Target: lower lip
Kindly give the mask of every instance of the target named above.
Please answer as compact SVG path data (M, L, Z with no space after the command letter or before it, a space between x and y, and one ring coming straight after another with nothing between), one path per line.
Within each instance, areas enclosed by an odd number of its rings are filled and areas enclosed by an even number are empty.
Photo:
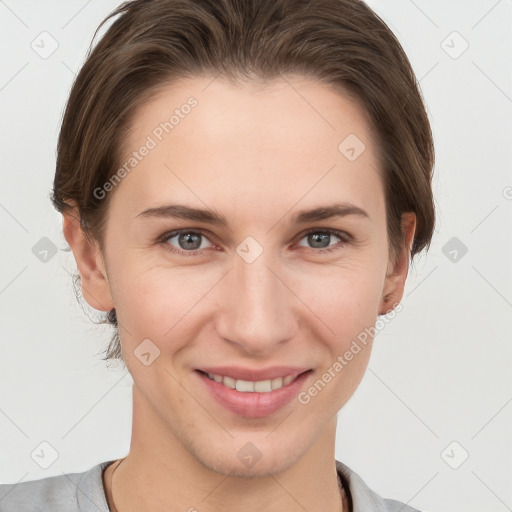
M300 375L289 384L279 389L268 392L241 392L210 379L206 374L196 371L216 401L235 414L248 418L258 418L270 415L283 407L291 401L299 392L305 380L309 377L311 370Z

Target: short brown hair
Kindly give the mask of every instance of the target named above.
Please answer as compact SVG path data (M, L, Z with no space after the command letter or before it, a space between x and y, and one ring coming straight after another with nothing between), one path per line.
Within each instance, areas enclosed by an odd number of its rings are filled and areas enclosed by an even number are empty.
M122 144L134 112L161 87L171 84L173 80L207 74L238 80L271 80L287 74L307 76L331 86L355 99L368 115L378 145L386 202L387 227L390 250L394 253L403 246L404 241L400 221L402 212L414 212L418 218L411 256L430 246L435 220L432 186L434 151L431 129L417 80L406 55L397 39L382 19L361 0L133 0L122 4L103 20L96 32L110 19L117 17L94 48L90 47L86 61L75 79L65 111L59 136L56 170L51 200L61 214L75 205L85 235L97 241L104 251L104 228L110 195L100 200L92 192L112 178L121 161ZM112 308L105 320L116 328L104 359L122 359L116 314Z

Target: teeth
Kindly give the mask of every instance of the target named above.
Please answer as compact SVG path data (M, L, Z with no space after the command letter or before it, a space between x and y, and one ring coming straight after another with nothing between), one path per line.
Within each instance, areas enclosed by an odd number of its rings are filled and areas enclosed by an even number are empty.
M244 392L254 392L255 390L255 383L251 381L237 380L235 384L235 388L239 391Z
M285 386L289 384L294 378L294 376L288 376L283 379L283 385L285 385Z
M230 377L207 373L209 378L230 388L235 389L240 392L269 392L278 389L291 383L298 375L290 375L283 378L281 377L269 380L257 381L247 381L240 379L236 380Z
M259 392L268 392L272 391L272 384L270 380L265 380L267 381L259 381L254 383L254 391Z
M236 387L236 383L235 379L228 377L224 377L223 380L223 384L228 387L233 389Z

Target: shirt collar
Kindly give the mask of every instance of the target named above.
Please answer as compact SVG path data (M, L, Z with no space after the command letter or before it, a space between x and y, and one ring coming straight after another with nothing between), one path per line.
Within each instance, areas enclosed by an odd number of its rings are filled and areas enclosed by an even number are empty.
M343 483L349 499L352 505L351 512L383 512L387 510L387 506L382 498L368 487L359 475L353 471L346 465L336 459L336 469Z
M348 466L337 460L336 461L336 469L338 474L341 479L351 506L351 512L381 512L387 510L384 500L367 486L358 474L351 470ZM116 460L111 460L100 463L84 473L77 483L77 497L80 512L110 512L106 499L103 483L103 471Z

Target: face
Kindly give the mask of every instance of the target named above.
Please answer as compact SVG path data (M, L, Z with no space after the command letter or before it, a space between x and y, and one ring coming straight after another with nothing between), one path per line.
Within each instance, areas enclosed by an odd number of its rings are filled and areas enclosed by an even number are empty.
M124 147L124 163L137 151L137 163L112 190L105 237L105 254L97 261L104 280L88 278L83 261L82 283L93 295L104 297L103 306L116 308L125 362L134 380L134 419L169 447L178 443L203 466L226 474L245 475L276 473L290 466L325 436L338 411L354 393L366 369L371 347L371 335L362 343L360 334L374 325L386 295L400 300L405 276L389 258L384 192L373 135L360 107L327 86L296 77L262 86L232 85L212 77L191 79L167 87L137 111ZM262 458L253 467L240 463L245 453ZM205 371L239 380L210 380ZM279 390L279 377L299 376ZM322 210L337 206L337 215L326 216ZM172 128L164 124L177 108ZM256 380L257 392L242 391ZM208 215L191 214L192 209L205 211ZM316 216L300 214L317 209Z

